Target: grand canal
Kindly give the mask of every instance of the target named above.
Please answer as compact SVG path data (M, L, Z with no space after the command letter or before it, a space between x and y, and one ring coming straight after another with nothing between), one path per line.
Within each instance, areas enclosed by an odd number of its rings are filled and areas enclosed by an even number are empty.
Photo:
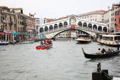
M99 43L94 42L87 44L76 44L76 41L72 40L73 41L67 40L56 40L58 41L53 41L53 48L52 48L48 50L36 50L35 47L40 44L38 42L31 44L20 44L4 46L0 46L0 80L92 80L92 72L96 70L97 63L101 61L102 69L108 69L110 75L119 76L120 76L120 56L104 59L98 59L92 60L84 58L84 56L81 49L82 47L84 48L86 52L96 52L99 47L101 48L105 48L106 49L111 48L111 47L97 44ZM112 47L114 50L115 48L116 47Z

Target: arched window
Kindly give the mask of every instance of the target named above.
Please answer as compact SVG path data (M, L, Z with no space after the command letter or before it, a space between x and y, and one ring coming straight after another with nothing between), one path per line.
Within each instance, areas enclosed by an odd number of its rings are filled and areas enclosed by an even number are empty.
M45 31L48 31L48 27L46 25L45 27Z
M57 29L58 27L58 25L56 23L54 26L54 29Z
M51 24L49 27L50 32L52 29L53 31L53 26Z
M40 33L44 32L43 31L43 28L40 28Z
M92 28L92 24L90 22L88 25L89 28Z
M62 23L59 23L59 28L60 28L64 25Z
M68 24L65 20L64 25L65 28Z
M104 32L107 32L107 28L105 26L103 29Z
M102 31L102 27L100 26L98 26L98 30L101 31Z
M78 22L79 27L82 27L82 22Z
M93 25L93 29L97 29L97 26L95 25Z
M83 27L87 27L87 23L83 23Z

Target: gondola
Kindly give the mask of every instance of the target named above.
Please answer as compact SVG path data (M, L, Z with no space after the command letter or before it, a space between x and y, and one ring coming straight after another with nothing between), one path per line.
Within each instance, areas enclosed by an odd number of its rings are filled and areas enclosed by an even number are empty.
M87 58L91 59L100 58L109 58L110 57L119 55L119 50L116 50L112 52L107 52L104 54L92 53L86 53L82 47L82 49L83 53L86 59Z

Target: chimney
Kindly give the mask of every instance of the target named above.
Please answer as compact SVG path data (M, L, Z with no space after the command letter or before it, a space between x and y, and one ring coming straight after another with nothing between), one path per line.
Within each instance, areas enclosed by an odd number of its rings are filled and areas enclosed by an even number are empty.
M110 8L108 5L108 10L109 12Z
M29 13L29 17L31 17L31 13Z
M112 9L114 9L114 4L112 4Z

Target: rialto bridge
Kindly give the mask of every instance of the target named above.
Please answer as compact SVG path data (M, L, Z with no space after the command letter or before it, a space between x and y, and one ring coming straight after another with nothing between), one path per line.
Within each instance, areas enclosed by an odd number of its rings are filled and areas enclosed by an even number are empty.
M46 34L47 39L48 38L63 37L75 37L79 34L86 34L86 33L91 35L92 36L96 36L96 34L101 33L107 33L108 31L108 26L106 24L92 21L87 21L89 20L82 19L75 15L71 15L67 17L67 18L56 21L53 21L40 26L38 29L38 33L39 31L38 35L42 34Z

